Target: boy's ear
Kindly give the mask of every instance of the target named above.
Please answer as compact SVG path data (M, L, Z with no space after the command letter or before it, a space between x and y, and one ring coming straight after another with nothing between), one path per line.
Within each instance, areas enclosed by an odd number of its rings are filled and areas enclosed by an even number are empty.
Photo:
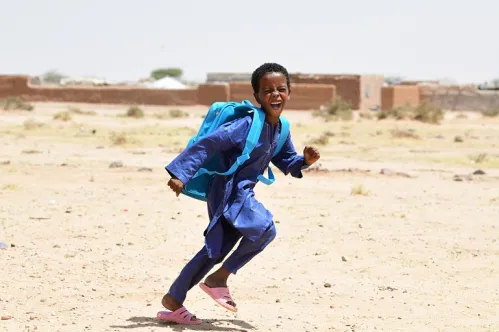
M288 101L290 99L291 95L291 89L288 89Z
M255 99L257 102L257 103L261 104L260 97L259 99L258 93L254 93L253 95Z

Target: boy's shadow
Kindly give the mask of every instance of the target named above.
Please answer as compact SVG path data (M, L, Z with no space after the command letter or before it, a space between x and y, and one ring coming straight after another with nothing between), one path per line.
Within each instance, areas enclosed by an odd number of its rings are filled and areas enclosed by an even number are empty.
M109 326L113 328L132 329L150 327L169 327L174 331L204 331L237 332L246 332L249 330L255 330L254 326L241 320L233 319L223 319L213 320L204 318L202 324L196 325L181 325L173 323L164 323L153 317L132 317L126 320L133 324L126 325L119 325ZM237 328L231 327L225 327L220 325L227 325L230 324L238 326Z

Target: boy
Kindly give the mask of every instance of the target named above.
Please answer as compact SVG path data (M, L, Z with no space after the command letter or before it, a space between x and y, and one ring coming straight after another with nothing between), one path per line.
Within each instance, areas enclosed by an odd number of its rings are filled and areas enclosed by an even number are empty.
M257 182L257 178L268 166L270 161L285 174L290 174L294 177L301 178L303 169L315 163L320 157L319 151L313 147L305 147L303 156L298 156L289 135L281 150L276 156L272 157L278 141L280 132L279 118L290 95L290 82L288 72L282 65L267 62L255 70L252 75L251 81L255 99L266 114L265 123L257 145L251 154L251 158L242 165L230 176L215 176L210 185L207 200L210 223L204 232L205 245L184 268L162 300L162 305L172 312L159 311L157 317L161 320L185 324L201 324L200 320L190 313L183 305L187 292L196 284L220 305L233 312L237 311L236 305L230 295L227 283L228 277L236 272L267 246L277 236L271 213L255 199L253 189ZM228 169L242 152L253 116L247 116L223 125L188 148L169 164L166 168L171 177L168 184L178 197L184 186L210 156L218 152L220 156L220 171ZM220 268L200 282L215 265L222 262L236 244L241 239L239 246Z

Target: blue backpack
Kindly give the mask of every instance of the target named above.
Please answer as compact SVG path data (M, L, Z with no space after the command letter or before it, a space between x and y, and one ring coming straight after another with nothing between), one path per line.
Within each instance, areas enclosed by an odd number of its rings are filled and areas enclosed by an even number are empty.
M186 147L188 147L195 143L201 138L214 131L223 124L230 122L253 113L253 119L242 154L237 159L233 165L226 172L219 172L215 171L219 165L219 158L218 154L206 161L203 165L188 182L184 186L182 193L187 196L203 201L207 201L207 193L209 184L212 178L216 175L225 176L233 174L237 169L241 165L250 158L251 153L257 144L265 121L265 112L261 109L252 105L250 101L245 100L241 103L235 102L216 102L210 107L197 135L190 139ZM288 136L290 124L286 118L280 116L281 128L280 138L273 156L279 153ZM258 180L268 185L272 184L276 180L270 167L268 167L268 179L261 174L258 176Z

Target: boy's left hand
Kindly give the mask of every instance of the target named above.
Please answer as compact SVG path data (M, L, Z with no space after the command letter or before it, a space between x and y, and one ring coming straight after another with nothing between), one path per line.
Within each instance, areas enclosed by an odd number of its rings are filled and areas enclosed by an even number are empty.
M314 147L308 146L304 148L303 156L304 154L304 163L309 166L313 164L319 160L320 159L320 155L319 150Z

